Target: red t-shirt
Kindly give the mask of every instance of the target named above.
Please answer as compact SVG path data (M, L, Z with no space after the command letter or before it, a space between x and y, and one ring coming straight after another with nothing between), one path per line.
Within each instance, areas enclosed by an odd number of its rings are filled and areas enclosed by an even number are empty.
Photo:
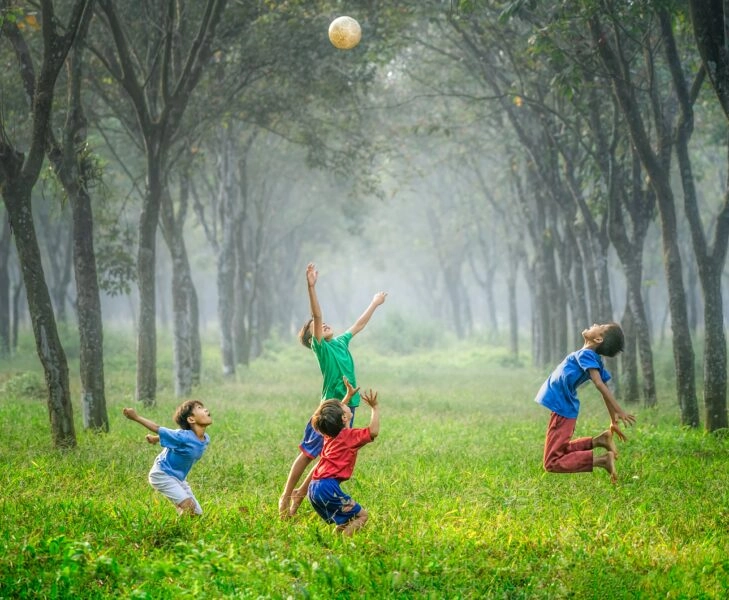
M373 441L369 428L345 428L334 438L325 436L323 448L318 462L311 477L315 480L332 478L343 482L351 477L356 461L358 449Z

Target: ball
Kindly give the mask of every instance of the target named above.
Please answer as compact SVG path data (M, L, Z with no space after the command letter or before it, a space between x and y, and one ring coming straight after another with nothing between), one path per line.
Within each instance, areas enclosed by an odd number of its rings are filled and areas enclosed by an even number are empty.
M361 29L359 24L354 18L347 16L340 16L332 21L329 27L328 32L329 38L332 44L337 48L347 50L354 48L361 41Z

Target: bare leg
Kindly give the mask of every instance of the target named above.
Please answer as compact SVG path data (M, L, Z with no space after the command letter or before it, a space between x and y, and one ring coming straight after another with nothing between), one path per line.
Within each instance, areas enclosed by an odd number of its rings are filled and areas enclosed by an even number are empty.
M368 520L368 514L365 509L362 509L356 517L346 523L345 525L339 526L335 529L335 532L340 533L345 536L350 537L354 534L354 532L362 528Z
M196 516L195 509L195 501L191 498L187 498L177 505L177 511L179 515L183 515Z
M294 516L303 500L307 495L309 486L311 482L314 470L313 468L308 474L301 486L292 491L289 510L289 516Z
M278 504L280 518L285 519L295 513L295 510L291 513L292 497L296 485L312 459L301 451L292 465L286 482L285 487ZM302 499L298 499L297 508Z
M597 436L593 438L593 447L601 447L613 453L616 460L618 457L618 451L614 441L612 431L609 429Z
M604 468L610 475L612 483L617 483L617 473L615 469L615 457L614 452L608 451L606 454L598 456L594 456L593 461L593 468L596 467Z

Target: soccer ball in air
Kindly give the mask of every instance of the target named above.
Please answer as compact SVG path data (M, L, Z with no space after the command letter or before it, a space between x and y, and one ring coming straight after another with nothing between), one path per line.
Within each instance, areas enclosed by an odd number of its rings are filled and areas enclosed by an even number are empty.
M329 27L328 32L329 38L331 42L336 48L346 50L354 48L361 41L361 29L359 24L354 18L347 16L340 16L332 21Z

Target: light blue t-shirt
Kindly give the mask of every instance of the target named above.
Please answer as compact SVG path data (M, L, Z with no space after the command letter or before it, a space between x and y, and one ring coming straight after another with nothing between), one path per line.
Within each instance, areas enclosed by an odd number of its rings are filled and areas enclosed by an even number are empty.
M611 374L604 368L601 356L591 349L580 349L570 354L559 364L542 385L534 401L550 410L566 418L577 418L580 406L580 402L577 396L577 387L590 380L589 369L598 369L603 383L611 380Z
M195 462L201 458L209 443L210 439L207 432L204 436L204 440L200 440L192 430L179 429L175 430L160 427L158 433L160 440L160 444L163 448L162 452L156 457L155 461L163 472L180 480L184 481Z

